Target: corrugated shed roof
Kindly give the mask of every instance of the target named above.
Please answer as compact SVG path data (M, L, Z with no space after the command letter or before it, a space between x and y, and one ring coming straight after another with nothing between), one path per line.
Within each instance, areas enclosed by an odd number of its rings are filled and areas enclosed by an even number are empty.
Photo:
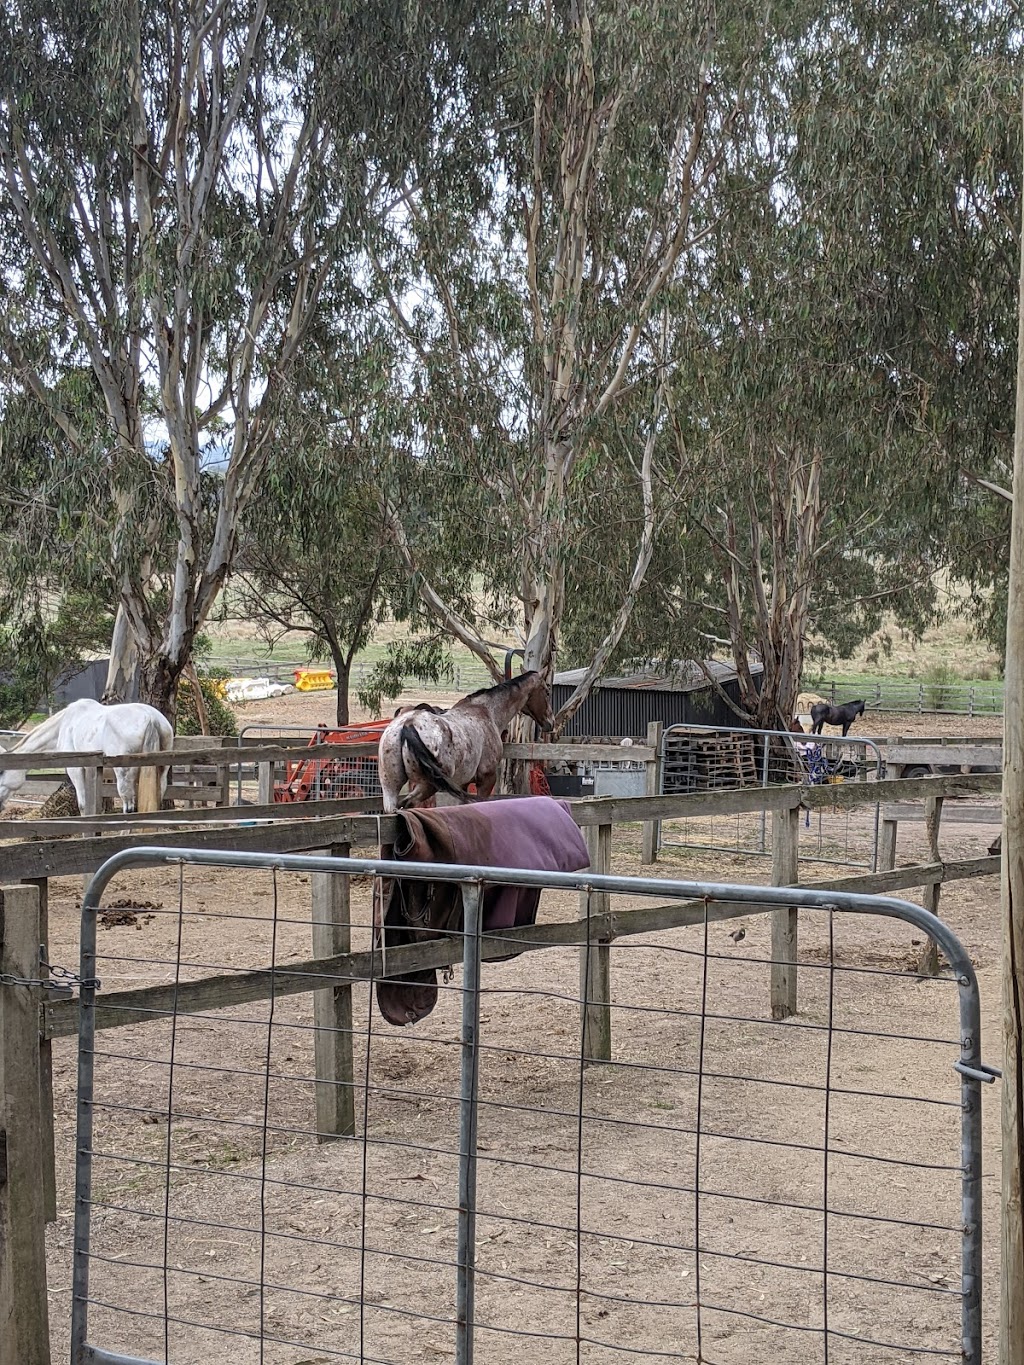
M622 677L604 677L594 685L599 689L626 690L651 690L681 692L702 691L710 686L709 680L696 660L676 660L667 667L663 665ZM720 684L736 679L737 673L732 663L708 658L704 663L705 667ZM586 668L557 673L554 678L555 685L576 686L584 677ZM762 663L750 660L750 672L756 676L763 671Z

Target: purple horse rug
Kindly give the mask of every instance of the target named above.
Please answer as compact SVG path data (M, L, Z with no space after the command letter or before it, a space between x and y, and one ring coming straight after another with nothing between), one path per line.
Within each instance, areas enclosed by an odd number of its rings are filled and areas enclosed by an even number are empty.
M566 802L546 797L524 797L433 809L404 810L396 815L400 831L394 845L381 846L382 859L568 872L589 866L588 850ZM401 878L381 880L381 896L375 899L375 943L384 942L385 970L388 951L406 943L419 942L462 931L462 884L441 881L429 882ZM436 969L423 969L377 982L377 1001L383 1017L396 1026L415 1023L433 1011L438 993ZM535 923L541 888L495 885L485 887L482 915L482 931L492 932Z

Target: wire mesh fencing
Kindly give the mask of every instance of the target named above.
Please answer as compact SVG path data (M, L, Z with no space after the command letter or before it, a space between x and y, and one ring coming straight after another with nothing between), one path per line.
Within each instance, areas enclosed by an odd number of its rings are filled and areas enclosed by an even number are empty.
M335 751L327 757L316 757L316 749L321 744L365 746L377 743L384 722L370 722L339 727L325 726L290 726L256 723L245 726L240 732L239 743L252 745L279 743L297 746L299 738L307 740L310 753L262 763L264 773L261 781L258 762L237 765L235 799L237 804L251 804L265 799L268 803L287 803L325 800L360 799L371 804L383 800L376 755L364 753L340 754Z
M885 775L884 758L874 740L813 736L806 734L744 728L679 725L667 728L663 736L661 762L661 790L663 794L690 794L798 783L829 786L877 781ZM866 800L863 806L818 807L805 813L800 855L803 860L876 870L878 857L879 805ZM771 822L766 813L745 811L695 815L661 823L660 846L715 850L739 855L772 856Z
M736 1365L754 1360L869 1364L935 1358L980 1360L980 1109L979 1000L971 961L944 924L905 902L791 890L309 858L135 850L114 864L178 863L176 897L155 919L148 951L96 941L97 908L107 872L100 872L83 907L82 973L129 989L82 989L72 1362L374 1362L379 1365L447 1359L521 1365L665 1359ZM371 936L375 875L463 880L465 921L452 937L411 946L420 959L442 964L435 1010L411 1029L385 1024L373 1000L377 981L408 966L409 950L385 963ZM802 905L801 1014L781 1024L769 1012L770 932L767 908ZM308 961L310 881L334 874L351 877L351 954ZM352 993L351 1072L341 1080L317 1072L314 991ZM498 934L483 931L480 878L546 885L541 924ZM907 933L934 932L951 967L924 992L905 971ZM317 1143L316 1092L343 1085L353 1101L353 1137ZM595 1009L607 1010L613 1041L609 1062L589 1063ZM609 1005L579 990L606 969L612 980Z

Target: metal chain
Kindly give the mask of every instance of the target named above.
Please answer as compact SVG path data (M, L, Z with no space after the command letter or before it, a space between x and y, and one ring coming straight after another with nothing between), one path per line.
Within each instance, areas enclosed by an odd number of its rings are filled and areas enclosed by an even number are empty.
M71 997L75 986L100 989L101 983L98 978L83 978L71 970L58 964L52 964L47 961L45 952L41 945L40 956L40 967L48 975L37 978L27 978L8 973L0 973L0 985L48 988L52 994L67 998Z

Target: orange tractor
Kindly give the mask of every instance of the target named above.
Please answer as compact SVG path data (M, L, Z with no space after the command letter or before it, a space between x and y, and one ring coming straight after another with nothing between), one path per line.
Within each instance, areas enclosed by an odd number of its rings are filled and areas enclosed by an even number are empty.
M285 778L274 785L274 801L280 803L360 797L370 798L381 795L376 756L372 755L319 759L312 755L287 764ZM310 740L310 749L326 744L337 745L377 743L390 720L379 720L341 727L319 726Z

